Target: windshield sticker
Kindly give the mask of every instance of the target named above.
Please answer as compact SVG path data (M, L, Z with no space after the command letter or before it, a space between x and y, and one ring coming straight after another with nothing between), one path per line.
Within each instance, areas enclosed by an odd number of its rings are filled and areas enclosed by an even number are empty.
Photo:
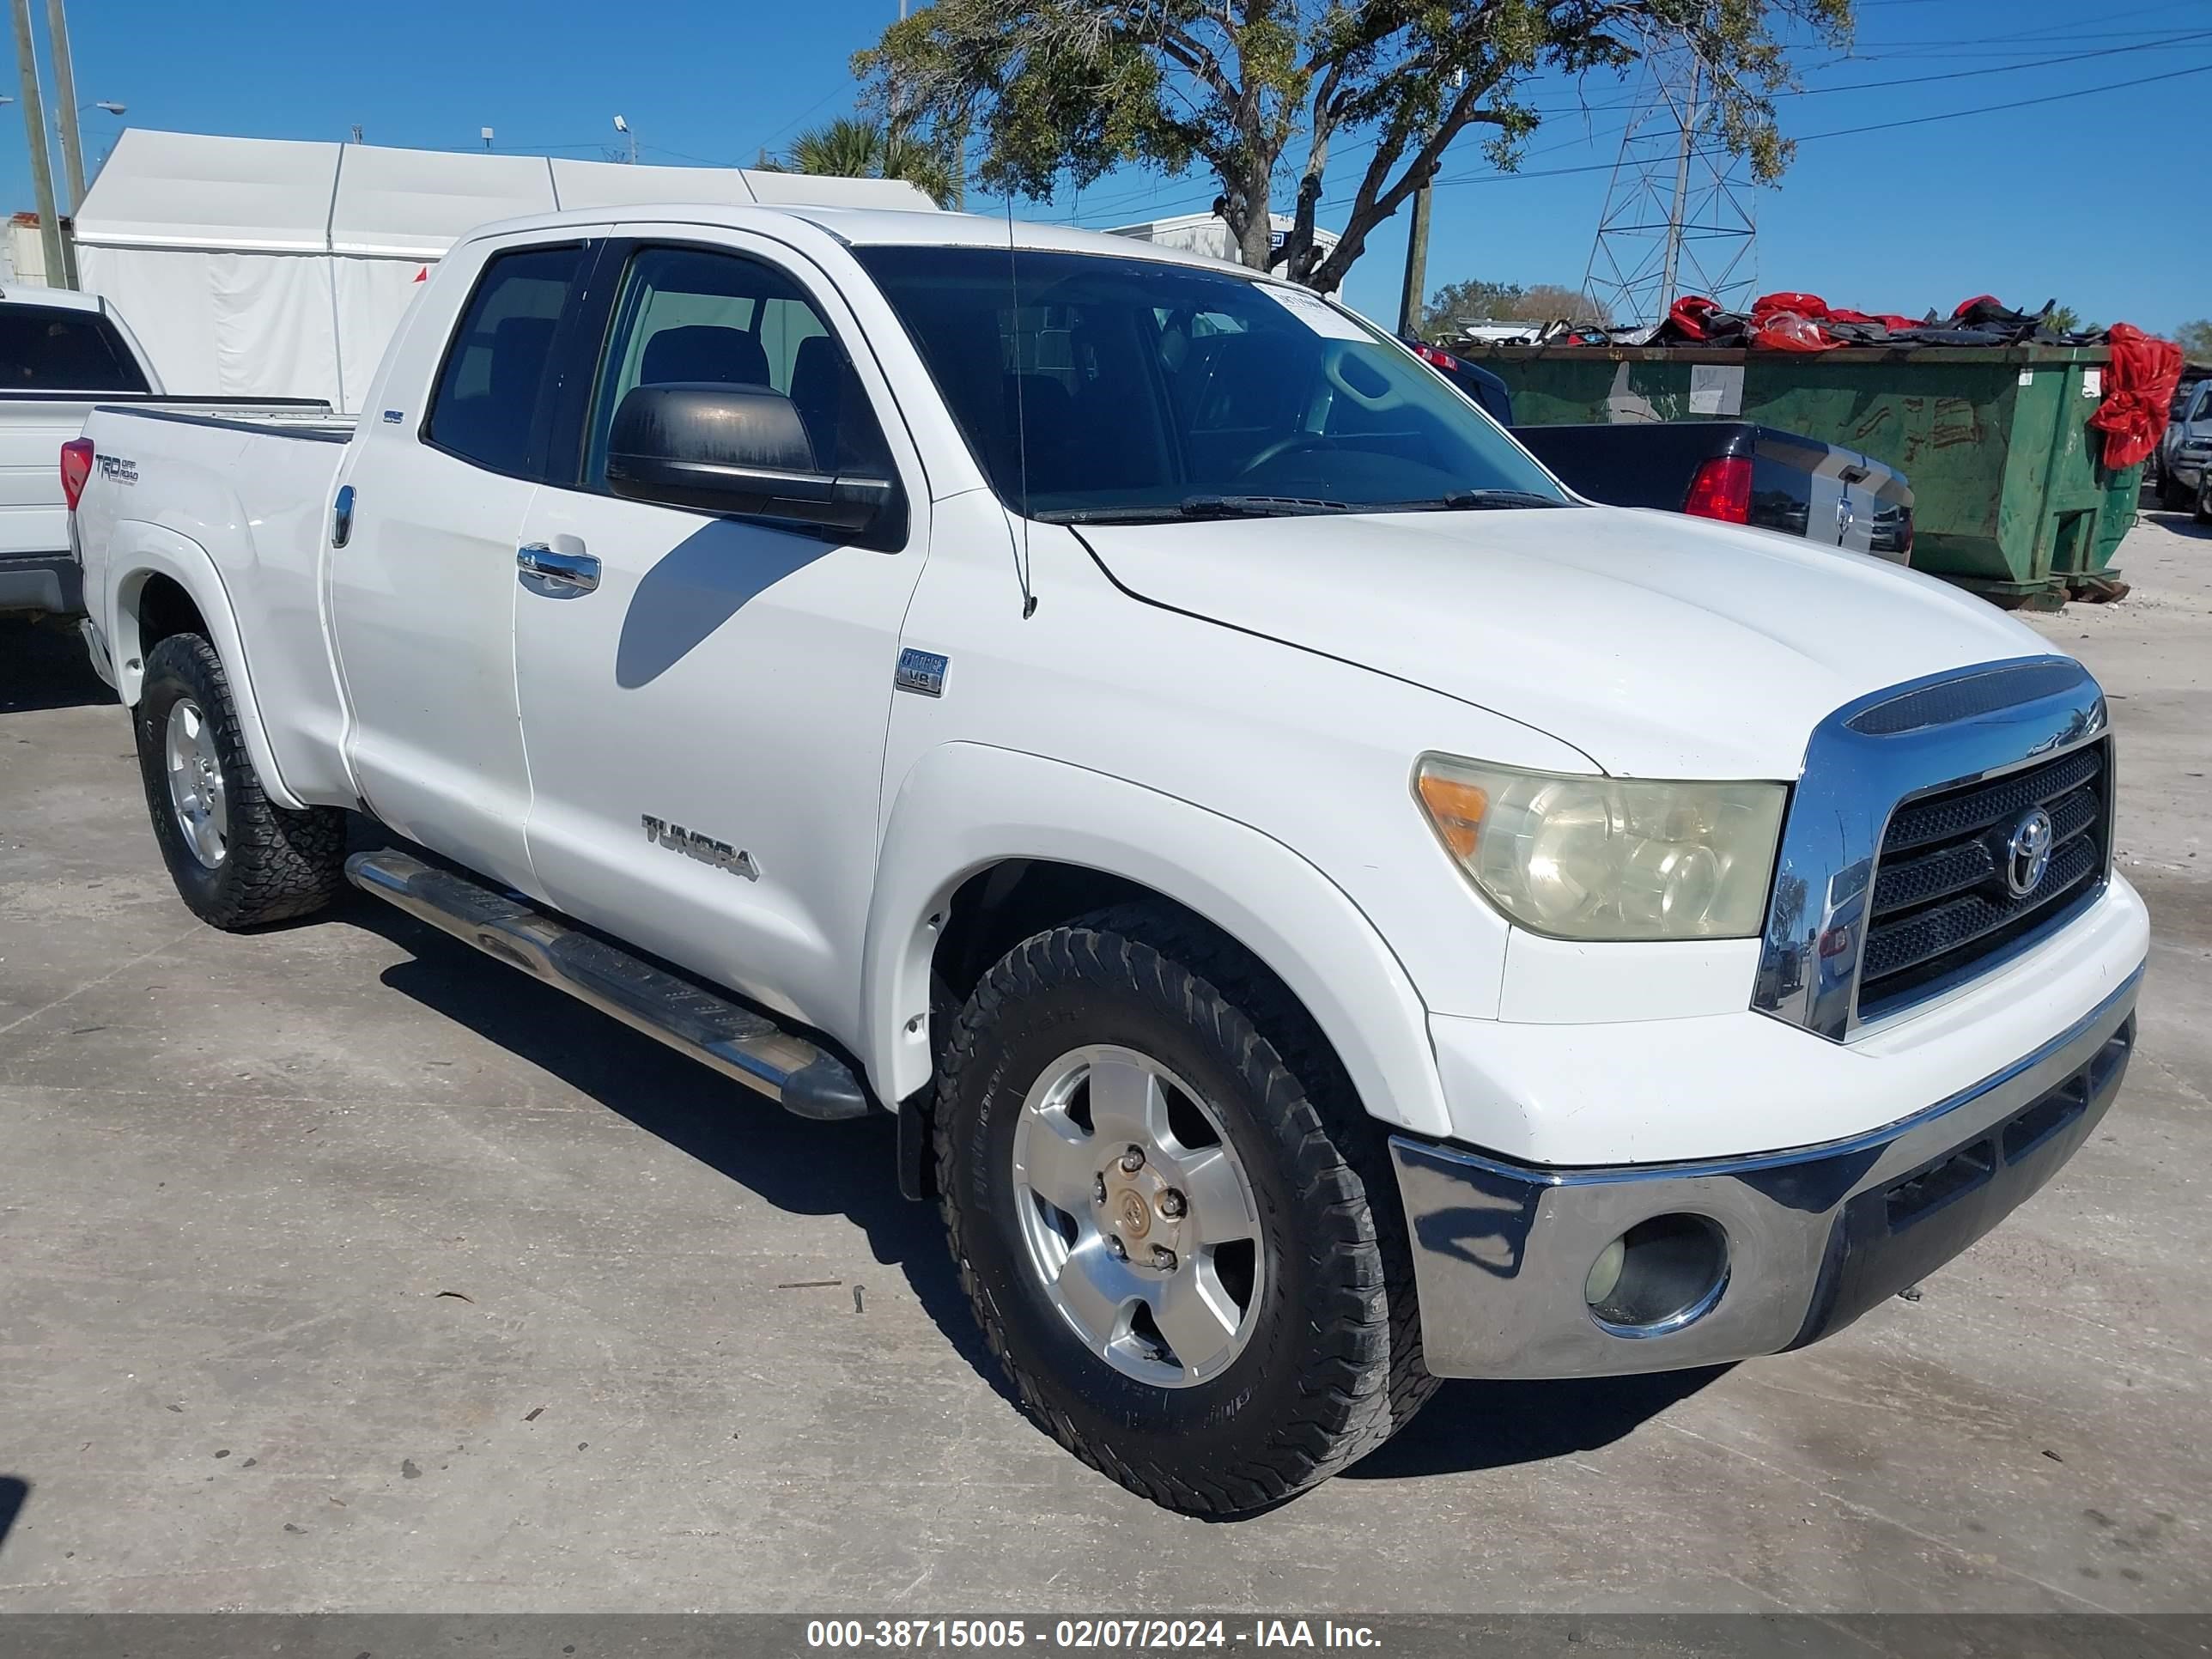
M1261 291L1316 333L1324 337L1371 343L1370 335L1349 318L1307 289L1270 283L1255 284Z

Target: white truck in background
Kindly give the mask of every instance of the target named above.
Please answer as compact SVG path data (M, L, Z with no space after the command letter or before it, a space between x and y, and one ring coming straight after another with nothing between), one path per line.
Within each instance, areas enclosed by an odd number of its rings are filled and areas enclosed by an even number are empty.
M125 402L173 411L235 416L329 415L326 404L288 400L169 398L141 345L111 306L95 295L10 283L0 289L0 616L27 614L66 619L82 614L78 563L70 547L64 477L56 453L65 441L76 437L96 403Z
M2113 858L2107 707L2086 670L1982 601L1875 559L1731 525L1584 503L1395 340L1304 289L1130 241L960 215L672 205L507 222L457 245L392 342L357 430L98 410L86 428L76 508L94 661L131 710L153 830L186 903L224 928L313 913L353 884L814 1118L896 1113L902 1187L938 1199L974 1310L1030 1415L1094 1467L1167 1506L1227 1515L1280 1500L1376 1446L1449 1376L1554 1378L1700 1365L1779 1352L1832 1332L1952 1257L2053 1176L2111 1104L2131 1050L2148 921ZM345 811L369 813L409 847L345 856Z

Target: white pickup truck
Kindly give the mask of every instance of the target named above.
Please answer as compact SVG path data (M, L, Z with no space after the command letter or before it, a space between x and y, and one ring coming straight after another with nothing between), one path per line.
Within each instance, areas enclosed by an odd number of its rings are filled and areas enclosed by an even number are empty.
M233 398L178 398L167 396L151 362L123 321L103 299L90 295L11 283L0 289L0 615L25 614L64 619L81 615L80 567L67 542L66 462L57 470L57 446L78 435L93 406L106 402L222 416L325 417L329 405L319 402Z
M896 1112L904 1188L939 1199L974 1310L1029 1413L1086 1462L1167 1506L1231 1514L1279 1500L1376 1446L1448 1376L1556 1378L1699 1365L1784 1351L1838 1328L1959 1252L2052 1176L2112 1103L2132 1047L2147 915L2112 861L2112 734L2091 676L1984 603L1886 563L1762 532L1582 502L1395 340L1304 290L1140 243L951 214L673 206L514 221L471 235L442 262L390 348L356 433L98 411L77 517L95 662L133 711L152 825L185 902L224 928L314 912L353 883L815 1118ZM343 810L370 813L410 848L344 855Z

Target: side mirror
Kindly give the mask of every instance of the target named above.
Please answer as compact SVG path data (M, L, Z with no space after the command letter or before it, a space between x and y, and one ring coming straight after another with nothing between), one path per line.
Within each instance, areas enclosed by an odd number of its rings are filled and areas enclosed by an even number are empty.
M640 386L627 394L618 407L610 433L606 462L608 483L618 495L726 515L780 520L833 530L869 544L895 544L902 531L899 487L888 477L848 476L821 470L804 423L789 397L763 386L689 382Z

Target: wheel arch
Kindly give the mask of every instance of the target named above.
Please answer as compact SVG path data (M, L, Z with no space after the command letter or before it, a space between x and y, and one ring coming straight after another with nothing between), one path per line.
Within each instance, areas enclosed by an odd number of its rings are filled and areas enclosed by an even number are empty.
M143 696L145 658L161 639L179 632L199 632L208 638L224 664L242 735L264 793L274 804L295 811L306 807L284 783L259 708L242 636L216 565L200 544L162 526L127 520L114 525L109 554L110 568L121 573L113 579L108 642L118 694L124 704L135 709Z
M902 782L886 823L864 958L862 1060L881 1099L905 1103L929 1083L933 1069L929 1024L932 972L948 951L961 974L979 973L1019 938L1114 903L1144 898L1164 900L1226 937L1284 986L1329 1043L1370 1116L1425 1134L1448 1134L1450 1127L1427 1032L1426 1012L1401 963L1352 901L1304 857L1261 832L1204 808L1122 780L1038 757L979 744L952 743L925 755Z

